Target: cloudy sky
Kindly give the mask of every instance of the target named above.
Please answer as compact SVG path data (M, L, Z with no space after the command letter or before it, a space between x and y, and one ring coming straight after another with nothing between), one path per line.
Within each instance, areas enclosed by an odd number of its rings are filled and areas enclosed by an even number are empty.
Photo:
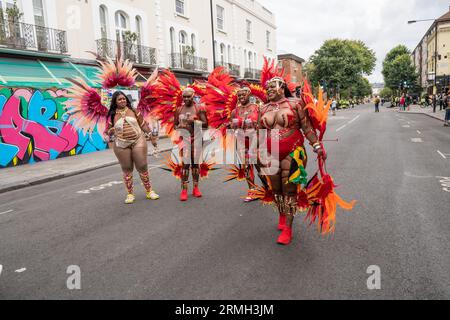
M410 25L406 24L408 20L433 19L441 16L449 10L450 0L296 0L257 0L264 6L275 13L278 27L278 53L293 53L307 60L322 44L326 40L331 38L356 39L362 40L372 49L376 52L378 61L376 71L368 78L373 82L384 82L381 74L382 62L385 56L390 49L399 44L404 44L412 50L414 49L433 22L422 22Z

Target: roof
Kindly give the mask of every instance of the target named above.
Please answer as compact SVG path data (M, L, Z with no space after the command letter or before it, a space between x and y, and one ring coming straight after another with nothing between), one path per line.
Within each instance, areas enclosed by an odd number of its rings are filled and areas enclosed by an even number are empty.
M439 22L448 21L450 21L450 11L448 11L448 12L436 20Z
M282 55L278 55L278 60L293 60L301 64L305 62L305 60L293 54L280 54Z

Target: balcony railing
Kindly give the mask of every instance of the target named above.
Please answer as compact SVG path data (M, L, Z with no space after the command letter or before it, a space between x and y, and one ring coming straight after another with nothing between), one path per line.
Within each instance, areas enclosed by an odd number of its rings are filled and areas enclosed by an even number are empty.
M14 49L38 51L42 52L63 54L67 53L67 39L65 31L19 22L7 20L0 17L0 46Z
M236 77L240 77L241 72L240 71L240 66L235 64L228 63L222 62L216 62L216 67L222 66L226 68L231 75Z
M256 69L246 68L245 71L244 78L248 79L259 80L261 77L261 70Z
M186 54L174 53L169 55L169 64L170 68L177 69L192 70L190 71L208 72L208 59Z
M115 59L119 48L122 59L127 60L127 59L134 63L139 64L152 65L156 65L157 61L156 50L155 48L148 47L125 42L120 42L112 40L106 39L100 39L96 41L97 45L97 54L103 58L108 58Z

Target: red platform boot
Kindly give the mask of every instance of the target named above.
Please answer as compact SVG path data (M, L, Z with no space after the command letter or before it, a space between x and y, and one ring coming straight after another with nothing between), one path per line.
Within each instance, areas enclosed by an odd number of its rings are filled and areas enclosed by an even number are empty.
M180 201L184 202L188 200L188 191L187 189L183 189L180 196Z
M202 193L200 191L198 186L195 186L193 190L193 196L197 198L201 198L202 197Z
M279 217L279 222L278 229L279 231L283 231L284 228L286 223L286 215L280 214Z
M281 234L278 239L278 244L283 245L288 245L291 243L292 239L292 228L287 226L285 226Z

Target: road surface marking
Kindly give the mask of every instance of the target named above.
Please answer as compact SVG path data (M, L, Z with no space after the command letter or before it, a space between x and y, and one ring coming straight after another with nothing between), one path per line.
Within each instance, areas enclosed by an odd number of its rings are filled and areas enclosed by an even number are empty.
M83 190L76 192L79 194L90 194L92 190L93 191L98 191L103 190L106 188L110 188L114 186L114 185L118 185L124 183L121 181L111 181L113 182L106 183L99 186L94 187L90 188L87 190Z
M436 151L445 159L447 159L446 155L445 155L439 150Z
M353 119L352 120L347 123L350 124L354 122L361 117L360 116L359 114L358 116Z
M450 193L450 177L435 177L440 180L439 182L443 188L443 191L448 192Z
M16 269L15 273L22 273L26 271L28 269L24 268L22 268L17 270Z
M427 179L434 178L433 176L421 176L415 175L409 172L404 172L404 175L411 178L423 179Z
M411 141L414 143L421 143L424 141L420 138L411 138Z
M1 264L0 267L0 276L3 270L3 266Z
M338 132L342 130L348 126L346 125L348 124L344 125L336 130L336 132Z
M406 128L410 128L412 126L408 125L404 125L401 127Z
M417 130L417 132L420 136L422 134L421 131Z
M10 213L14 211L15 210L7 210L9 211L1 212L0 215L1 215Z

